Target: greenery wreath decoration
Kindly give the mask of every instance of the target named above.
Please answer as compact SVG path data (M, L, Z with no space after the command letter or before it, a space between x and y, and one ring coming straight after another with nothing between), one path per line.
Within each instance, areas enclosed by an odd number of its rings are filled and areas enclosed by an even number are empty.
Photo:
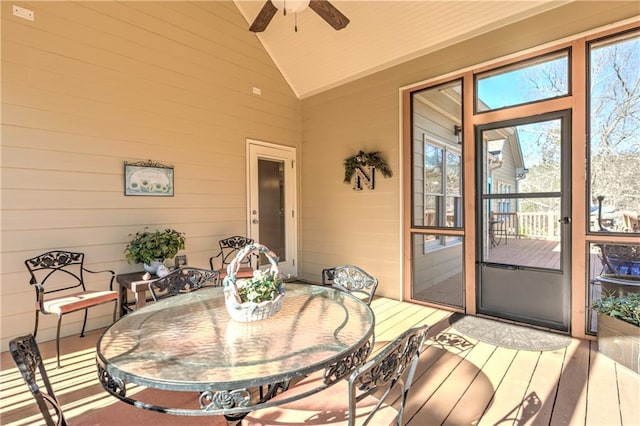
M374 152L366 153L361 150L355 155L344 160L345 172L344 183L350 183L353 176L357 168L368 167L372 167L380 171L384 177L392 177L392 172L385 160L381 157L379 152Z

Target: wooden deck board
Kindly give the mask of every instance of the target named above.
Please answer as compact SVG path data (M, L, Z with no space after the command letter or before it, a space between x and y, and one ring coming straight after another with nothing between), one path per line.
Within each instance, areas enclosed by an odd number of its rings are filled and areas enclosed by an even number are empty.
M458 402L464 395L471 386L478 374L481 374L481 368L491 356L495 348L489 345L479 344L475 344L463 361L447 378L438 388L429 400L426 409L420 411L411 419L413 423L425 425L432 424L438 425L443 424L445 420L454 409Z
M425 352L427 363L420 363L413 382L412 393L407 405L407 425L420 426L427 424L421 417L429 417L432 411L438 411L438 407L431 400L432 397L458 366L464 361L464 357L461 357L443 349L437 347L431 346Z
M411 426L497 424L530 425L640 425L640 376L598 353L596 343L573 339L569 348L547 352L530 352L498 347L469 338L448 325L449 312L378 297L372 304L376 317L376 351L407 328L424 323L444 328L439 335L431 338L421 358L406 410L405 423ZM98 382L95 367L95 343L101 331L93 330L82 340L76 335L62 339L63 368L55 370L55 341L41 343L40 347L55 388L71 423L79 413L108 406L114 410L120 409L117 402L103 391ZM31 396L8 353L4 351L0 359L0 424L12 426L42 424L41 418ZM174 424L190 424L193 419L175 417L167 420ZM159 425L157 419L139 420L134 424ZM149 414L139 409L143 419Z
M565 425L586 424L586 401L589 363L589 342L576 340L574 339L568 347L563 361L562 372L559 383L558 392L551 420L551 424L558 425Z
M494 349L490 357L485 364L481 366L481 369L463 396L458 402L443 424L452 426L464 424L471 425L479 424L478 423L492 402L495 390L499 386L517 351L512 349L495 347L479 341L478 345L484 345Z
M625 425L640 425L640 381L637 374L625 367L618 364L616 366L616 375L618 386L618 390L619 404L622 422Z
M526 394L529 398L529 404L520 407L516 417L520 420L521 424L542 425L546 425L550 423L553 408L557 393L558 384L562 371L562 363L566 352L565 348L560 350L541 352L540 357L531 378ZM536 409L534 417L530 415L533 408ZM530 404L537 404L537 405L531 406Z
M531 395L526 394L532 373L535 369L540 353L541 352L523 351L518 351L506 372L504 377L494 394L491 404L485 412L478 425L515 424L520 408L530 405L530 399Z
M590 345L590 356L592 360L589 371L588 389L598 386L598 392L588 392L587 397L587 418L592 419L593 422L604 424L609 422L621 424L621 422L616 379L615 362L607 357L601 356L597 356L597 345Z

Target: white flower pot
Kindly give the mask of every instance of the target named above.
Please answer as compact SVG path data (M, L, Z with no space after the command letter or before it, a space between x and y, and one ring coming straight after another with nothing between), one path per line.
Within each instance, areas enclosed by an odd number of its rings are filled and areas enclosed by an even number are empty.
M144 263L143 268L144 266L144 270L150 273L155 274L156 274L157 270L157 269L163 262L159 260L155 260L150 264Z

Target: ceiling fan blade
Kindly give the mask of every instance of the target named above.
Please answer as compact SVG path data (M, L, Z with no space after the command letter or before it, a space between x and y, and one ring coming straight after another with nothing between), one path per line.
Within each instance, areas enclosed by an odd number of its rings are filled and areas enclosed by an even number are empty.
M309 7L313 10L322 18L334 28L334 29L339 30L347 26L348 23L350 22L348 18L326 0L310 0Z
M277 9L270 0L267 0L259 13L250 27L250 31L255 32L260 32L264 31L277 11Z

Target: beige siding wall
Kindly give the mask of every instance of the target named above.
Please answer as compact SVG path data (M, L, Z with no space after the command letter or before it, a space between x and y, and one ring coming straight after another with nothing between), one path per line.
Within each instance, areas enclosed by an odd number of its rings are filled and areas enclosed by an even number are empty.
M301 138L301 102L297 99L232 2L15 2L36 12L34 23L12 16L10 2L2 2L2 180L1 315L2 349L9 338L32 331L34 297L23 261L52 248L86 252L89 268L127 272L141 269L140 265L127 265L123 253L130 234L139 230L171 227L187 233L186 254L191 265L206 266L220 237L246 233L245 141L247 137L297 147ZM123 192L123 161L150 160L175 166L175 197L124 197ZM63 319L63 335L79 333L82 314L73 314ZM110 307L91 312L89 328L105 325L110 319ZM46 341L55 337L55 318L44 318L37 339ZM262 97L252 96L252 85L262 89ZM89 286L96 289L104 283L92 281Z
M549 12L421 57L303 100L302 191L301 245L302 249L301 274L304 278L319 281L322 268L346 262L357 264L380 279L378 292L388 297L399 297L401 293L401 246L401 197L399 88L521 51L637 15L637 2L573 2ZM342 182L344 171L343 160L359 151L381 151L394 172L393 179L377 178L376 189L357 192Z

